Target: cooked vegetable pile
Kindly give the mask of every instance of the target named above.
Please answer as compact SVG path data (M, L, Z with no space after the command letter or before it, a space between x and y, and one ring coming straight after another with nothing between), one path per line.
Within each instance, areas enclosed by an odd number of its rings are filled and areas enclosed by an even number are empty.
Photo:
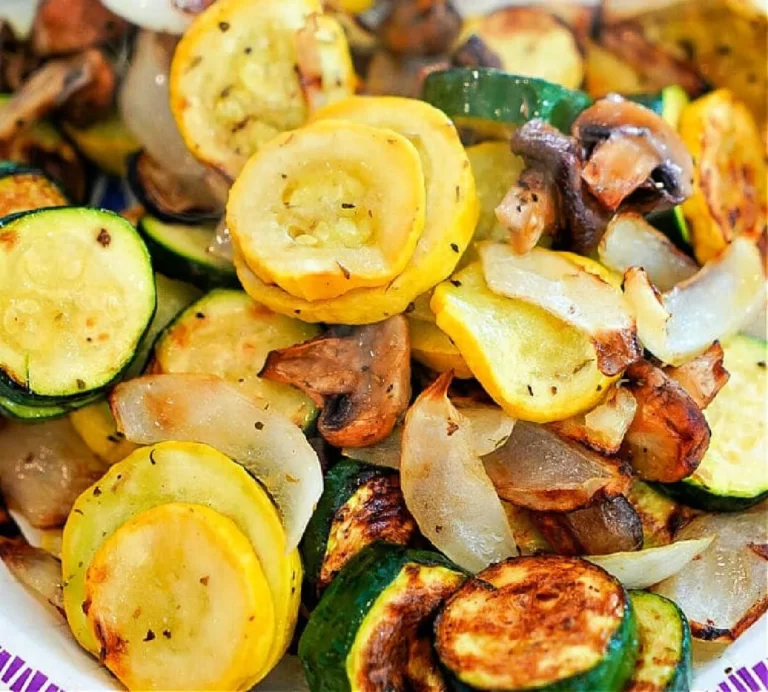
M683 691L691 688L694 664L739 638L768 610L766 251L767 216L764 10L747 1L627 3L528 5L468 16L449 0L41 0L35 13L0 9L0 559L18 580L61 613L76 641L130 690L484 691ZM128 203L112 203L102 191L125 185Z

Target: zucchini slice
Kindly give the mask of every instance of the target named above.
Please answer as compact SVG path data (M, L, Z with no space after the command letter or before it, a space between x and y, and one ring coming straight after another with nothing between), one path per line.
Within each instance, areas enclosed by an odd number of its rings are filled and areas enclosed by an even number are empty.
M356 79L343 29L332 17L316 17L321 11L320 0L225 0L210 7L195 19L176 48L170 74L171 109L187 146L202 161L220 170L234 179L250 155L279 133L297 128L305 122L310 106L324 98L347 96L353 92Z
M424 102L400 97L353 97L318 111L314 119L340 119L393 130L409 138L420 154L426 190L426 213L424 230L404 271L386 286L356 289L336 298L311 302L297 298L275 286L271 286L260 280L243 261L236 249L235 261L239 277L248 293L275 311L307 321L337 324L364 324L380 321L406 310L411 302L450 274L470 241L478 217L478 207L474 181L466 154L455 128L444 114Z
M69 202L59 186L46 177L42 172L35 169L10 163L0 163L0 218L16 213L47 207L67 206Z
M0 310L3 316L0 331L0 362L2 394L22 404L57 404L67 400L81 400L109 385L123 373L130 363L155 311L156 299L154 279L147 250L132 225L120 216L103 210L68 207L31 211L0 222Z
M99 548L86 572L86 596L82 607L90 627L100 646L99 659L130 690L208 689L246 689L267 662L275 630L275 616L270 590L252 544L231 519L203 505L170 502L141 512L119 527Z
M457 589L467 576L439 554L425 551L407 550L401 547L377 542L356 555L337 576L312 614L299 643L299 653L310 688L313 692L326 691L389 689L404 689L409 655L408 648L409 640L416 635L419 624L431 617L442 601Z
M104 400L83 407L71 413L69 419L72 425L88 448L98 457L109 464L115 463L123 459L139 447L126 439L124 434L118 431L116 422L108 403Z
M34 405L24 404L6 396L0 395L0 413L8 418L22 422L38 422L58 418L66 415L70 412L89 405L90 401L100 398L102 394L98 393L89 398L75 401L67 401L56 404L42 404L36 401Z
M632 482L626 496L628 501L634 508L640 519L643 533L643 548L648 549L671 544L677 532L695 516L695 512L686 506L679 504L651 485L635 478Z
M238 385L249 395L266 401L277 411L287 416L304 429L315 420L318 410L309 397L290 385L264 380L258 376L270 351L304 342L316 336L319 328L273 312L255 302L242 291L217 289L204 296L184 310L162 334L155 345L152 373L197 373L217 375Z
M625 692L689 692L692 676L692 661L690 628L686 617L674 602L657 594L640 591L630 591L629 596L636 615L639 644L639 653L636 667Z
M383 286L400 274L410 260L424 227L425 192L421 162L416 147L405 137L393 131L350 122L321 120L307 127L275 137L249 160L230 191L227 207L227 225L248 266L264 281L278 285L290 294L312 301L337 297L355 288Z
M768 358L768 342L750 337L739 335L723 345L725 367L731 377L703 412L711 431L710 444L701 462L692 474L680 482L660 487L682 503L707 511L740 511L757 504L768 496L768 448L765 412L765 403L768 396L768 384L765 369Z
M692 245L697 260L703 264L717 254L739 234L757 238L765 232L768 186L763 142L756 123L747 107L728 90L720 89L692 102L683 109L679 126L681 136L691 152L694 162L694 194L682 204L682 208L690 228Z
M183 502L205 506L231 519L249 540L264 571L274 605L276 633L263 675L280 659L290 641L298 614L302 571L298 551L286 552L286 536L275 507L261 485L240 465L208 446L195 443L167 442L139 449L115 465L95 484L81 494L68 517L62 543L62 568L65 581L64 600L68 623L77 641L94 655L98 655L101 646L87 620L82 604L86 601L86 573L98 550L123 524L142 512L167 503Z
M513 558L491 566L466 583L446 602L435 623L435 645L441 662L454 682L454 690L528 690L621 690L633 673L638 647L635 618L628 595L619 582L600 568L580 559L555 556Z
M601 374L597 367L594 347L586 336L537 306L497 295L487 287L480 263L474 263L437 287L431 302L439 327L455 342L470 369L493 399L512 417L538 422L560 420L595 407L599 403L612 380Z
M145 215L140 220L137 227L149 250L155 269L171 278L187 282L204 290L219 287L237 287L238 283L234 268L228 259L211 253L208 249L212 243L215 232L215 225L189 225L165 222L153 216Z
M62 124L64 132L74 143L83 156L95 164L102 170L109 174L117 176L125 176L127 169L126 162L128 157L140 149L141 145L124 123L117 112L113 112L109 117L98 121L87 127L80 128L66 122Z
M447 114L461 127L468 127L482 135L505 139L513 129L534 118L541 118L564 132L568 132L572 123L582 110L591 105L591 99L583 92L575 91L542 79L503 72L490 68L458 68L432 73L425 79L422 98Z
M308 577L316 584L319 593L326 588L342 568L356 555L373 542L380 540L395 544L408 545L417 532L415 521L406 507L400 488L399 475L391 470L359 463L350 459L343 459L326 474L323 493L307 527L301 548Z

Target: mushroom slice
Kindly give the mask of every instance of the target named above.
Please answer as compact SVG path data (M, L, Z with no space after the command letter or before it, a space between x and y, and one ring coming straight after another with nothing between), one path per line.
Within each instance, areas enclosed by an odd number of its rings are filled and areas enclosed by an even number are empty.
M144 376L122 383L113 390L109 401L119 429L131 441L144 445L173 440L208 444L242 465L268 489L278 507L285 527L289 552L298 544L323 489L322 471L318 457L301 430L288 418L268 408L263 401L247 398L233 385L216 377L192 374L164 374Z
M692 194L693 165L691 155L677 132L656 113L636 103L612 95L599 101L581 113L572 125L572 133L581 143L587 161L581 176L592 192L608 209L615 210L623 203L641 211L666 208L679 204Z
M611 553L641 550L643 543L642 523L638 514L624 496L618 496L597 503L588 507L565 513L553 512L532 512L531 516L535 524L544 537L558 554L569 556L588 555L603 555Z
M22 538L11 539L0 537L0 559L14 576L23 584L56 608L63 614L62 571L60 560L40 548L33 547Z
M602 454L613 454L617 453L636 413L637 401L631 392L623 387L614 387L603 402L592 410L561 421L550 423L549 427L559 434L563 436L581 443Z
M495 215L499 222L509 233L509 243L516 254L524 254L530 251L538 242L542 235L554 232L558 224L557 200L551 184L544 173L534 168L528 168L523 171L518 180L509 190L503 199L495 209Z
M735 333L750 320L760 304L760 297L765 291L765 280L759 248L746 237L737 237L725 250L689 279L660 295L643 269L635 265L625 273L624 292L635 313L638 335L643 345L665 364L679 365L707 349L716 340L722 340Z
M417 398L407 415L403 433L400 475L403 494L407 508L411 512L424 535L442 552L461 567L476 572L491 564L517 554L517 548L501 503L479 457L474 453L471 428L466 419L449 401L447 394L452 375L445 372Z
M486 67L499 69L503 69L502 61L498 54L492 50L484 40L476 34L472 34L454 51L453 56L454 65L466 67Z
M318 423L318 432L331 444L338 447L357 447L371 445L386 438L407 408L410 397L410 347L407 320L400 314L379 323L354 327L334 326L325 334L304 344L271 351L259 376L266 379L291 384L306 392L322 410Z
M626 374L630 381L627 386L637 400L637 411L624 439L621 450L621 456L629 460L637 474L643 479L668 483L681 480L695 471L708 448L710 437L710 429L701 410L683 387L657 367L644 360L630 366Z
M730 375L723 365L724 353L719 342L715 342L704 353L690 361L678 367L665 368L664 372L682 387L702 410L708 406L723 386L728 382Z
M579 509L588 505L598 497L608 498L627 493L631 479L629 467L621 462L601 456L572 441L561 437L547 427L523 421L517 421L511 436L504 446L483 458L485 468L501 499L533 510L563 512Z
M599 261L609 268L622 274L633 266L643 267L651 281L660 291L667 291L694 275L700 269L695 261L676 247L666 236L648 223L640 214L629 212L616 215L608 225L598 247Z
M621 291L557 253L541 248L534 248L524 256L517 256L509 246L494 244L481 244L479 248L485 279L490 289L499 295L535 304L589 335L595 347L598 367L603 374L610 376L618 374L642 355L633 318Z
M377 30L384 45L396 54L439 54L447 52L458 38L462 25L462 19L450 0L393 0L389 14Z

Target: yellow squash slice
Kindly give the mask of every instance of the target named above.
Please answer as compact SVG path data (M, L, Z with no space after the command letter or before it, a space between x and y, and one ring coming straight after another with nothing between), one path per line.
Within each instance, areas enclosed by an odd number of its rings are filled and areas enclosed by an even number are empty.
M497 295L487 287L480 264L476 262L436 288L431 304L439 327L454 341L472 372L495 401L512 417L540 423L560 420L590 409L598 404L610 383L616 379L603 376L598 369L595 350L587 336L535 305Z
M353 93L356 80L345 36L340 25L330 17L316 16L322 11L318 0L220 0L196 18L177 46L171 68L170 85L171 108L185 142L195 156L234 178L252 153L277 134L304 124L311 107Z
M269 285L258 278L249 268L236 248L235 263L241 283L249 294L275 311L311 322L323 322L341 324L364 324L380 321L395 314L402 313L414 299L447 277L455 267L471 238L478 218L478 203L470 164L453 123L440 111L421 101L396 97L352 97L320 110L313 119L340 119L393 130L409 138L420 154L426 189L426 212L424 228L410 261L401 274L386 286L356 289L336 298L312 302L297 298L276 286Z
M409 140L393 131L349 122L327 120L276 137L249 160L230 191L227 212L227 224L248 266L264 281L274 283L292 295L312 301L337 297L355 288L386 285L402 271L410 259L424 227L425 190L419 153Z
M112 464L123 459L136 449L137 445L127 440L124 435L117 430L117 425L108 403L104 401L99 401L76 410L69 414L69 420L86 445L94 454L107 463Z
M406 313L408 323L411 346L411 354L414 360L437 372L452 370L457 378L467 379L473 376L457 347L452 342L448 336L437 326L435 316L429 305L432 293L430 292L418 297L413 304L413 309Z
M100 659L130 690L246 690L266 663L275 631L274 607L264 572L248 539L231 519L200 504L170 503L141 512L117 529L99 548L86 574L86 598L83 605L90 628L101 645Z
M765 232L768 187L764 149L760 134L750 111L727 90L720 89L692 102L683 109L679 125L680 132L694 159L694 195L683 203L683 211L690 227L695 258L702 264L712 258L738 235L747 235L754 238Z
M229 518L248 539L262 567L273 601L275 634L264 666L254 674L253 684L271 669L283 655L292 637L298 613L302 572L298 551L286 552L286 535L274 505L262 487L243 467L212 448L202 444L182 442L167 442L138 449L124 460L112 466L98 482L84 492L75 503L65 526L61 553L64 582L63 593L66 616L73 635L83 647L95 655L99 654L101 645L87 619L83 606L87 601L86 573L99 550L121 526L138 514L158 506L179 502L202 505Z

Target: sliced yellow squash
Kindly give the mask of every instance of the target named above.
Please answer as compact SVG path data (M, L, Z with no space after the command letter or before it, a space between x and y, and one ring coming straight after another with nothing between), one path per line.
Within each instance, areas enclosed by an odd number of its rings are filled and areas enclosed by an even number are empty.
M728 90L720 89L689 103L682 111L678 130L694 158L694 195L683 203L683 211L690 228L694 253L699 263L703 264L720 251L738 235L747 235L755 238L765 231L768 188L764 147L756 124L748 108Z
M125 523L140 513L158 506L179 502L203 505L229 518L249 540L264 571L274 605L275 633L266 662L255 678L264 677L283 655L293 634L298 612L302 574L300 559L297 550L286 553L286 536L275 507L262 487L243 467L212 448L202 444L181 442L168 442L141 448L111 467L103 477L77 499L65 525L61 553L64 582L63 591L65 610L70 629L80 645L97 656L102 648L86 618L86 573L99 549Z
M413 309L409 309L406 314L408 321L409 333L411 345L411 353L414 360L437 372L444 372L452 369L456 377L466 379L473 377L458 349L444 332L437 327L435 316L429 305L432 295L432 291L418 297L413 303Z
M312 119L340 119L393 130L407 137L414 144L421 158L426 190L426 212L424 229L409 262L401 274L390 283L382 287L356 289L336 298L318 301L308 301L297 298L276 286L270 286L252 272L236 247L235 262L239 277L246 291L255 299L276 311L311 322L324 322L340 324L362 324L376 322L404 311L410 303L449 275L469 243L477 221L478 205L474 181L467 156L453 124L442 112L421 101L397 97L353 97L319 110Z
M585 335L537 306L497 295L487 287L480 263L474 263L437 287L431 302L438 326L453 340L473 374L491 396L510 416L539 423L561 420L594 407L600 400L609 384L616 379L603 376L597 368L595 349Z
M99 548L86 573L86 598L83 606L89 626L100 645L100 659L129 690L246 690L267 662L276 629L272 598L264 573L249 540L231 519L200 504L170 503L141 512L117 529Z
M621 288L623 279L621 275L609 269L595 260L576 253L564 251L555 253L567 259L579 267L592 274L597 276L610 285L616 288Z
M117 113L113 113L107 119L101 120L85 128L79 128L65 122L62 127L84 156L108 173L118 176L124 176L127 171L127 159L129 155L138 151L142 146L123 122Z
M120 461L136 449L137 445L125 439L124 435L117 430L117 425L108 403L103 400L78 409L69 414L70 422L90 450L101 459L110 464Z
M305 123L309 107L353 93L356 80L345 36L340 25L330 17L314 17L321 12L320 0L219 0L196 18L177 46L171 68L170 85L171 108L185 142L195 156L234 178L252 153L277 134Z
M424 227L425 194L421 162L416 148L403 136L391 130L343 121L327 120L276 137L251 158L232 187L227 206L227 224L248 266L264 281L274 283L292 295L312 301L336 297L355 288L386 285L402 271L410 259Z

